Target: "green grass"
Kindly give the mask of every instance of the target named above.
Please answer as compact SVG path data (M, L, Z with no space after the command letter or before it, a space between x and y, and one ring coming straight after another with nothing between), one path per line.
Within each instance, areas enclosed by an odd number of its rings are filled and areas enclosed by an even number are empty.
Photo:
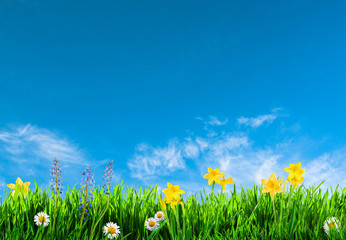
M323 195L321 189L312 187L306 190L303 185L294 190L292 188L284 193L275 194L275 207L277 224L275 224L273 205L270 195L261 193L262 187L255 186L251 189L244 190L241 186L241 191L236 191L235 184L232 191L228 188L225 192L206 194L205 190L199 194L182 196L186 215L183 216L182 206L178 205L178 211L176 215L168 205L165 220L160 223L160 228L152 233L144 227L144 222L150 217L154 217L155 213L162 210L158 200L164 197L157 190L157 185L145 189L141 187L139 191L126 186L126 193L121 194L124 187L123 182L114 187L109 199L109 206L106 211L108 197L102 193L102 189L95 189L92 210L81 228L79 228L80 219L78 207L80 206L79 198L81 195L75 187L67 189L65 198L57 202L57 212L54 236L52 231L55 202L50 198L46 190L42 191L35 182L35 191L30 192L26 199L18 199L7 196L0 208L0 238L8 240L15 239L107 239L103 232L103 228L107 222L115 222L120 226L121 234L117 239L142 240L156 239L173 240L205 239L346 239L346 231L343 225L339 226L339 232L331 231L329 237L324 231L323 226L327 218L335 216L341 222L345 222L345 188L341 192L331 189ZM37 227L34 222L34 217L39 211L49 214L50 222L47 227ZM167 229L169 224L171 232Z

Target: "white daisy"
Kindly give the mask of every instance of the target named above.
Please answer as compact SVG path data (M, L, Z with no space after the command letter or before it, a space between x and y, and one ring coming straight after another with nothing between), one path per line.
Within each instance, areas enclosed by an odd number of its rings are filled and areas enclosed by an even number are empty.
M327 234L329 234L329 230L332 229L336 229L338 232L339 225L340 227L340 222L334 217L327 219L324 224L324 229Z
M107 235L109 239L117 238L120 234L120 228L116 223L111 222L107 223L104 227L104 231L105 235Z
M159 227L159 223L157 222L155 218L149 218L145 223L146 228L151 231L155 230Z
M154 217L157 222L163 221L165 219L164 215L162 211L160 211L156 213Z
M40 225L44 224L44 227L48 226L50 221L49 218L49 217L46 213L42 212L39 212L35 217L34 215L34 220L37 226L42 226Z

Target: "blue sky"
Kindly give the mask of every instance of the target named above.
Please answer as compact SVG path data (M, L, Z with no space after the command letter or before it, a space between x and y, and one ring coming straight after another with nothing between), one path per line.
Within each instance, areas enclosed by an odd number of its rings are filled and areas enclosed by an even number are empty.
M160 190L166 188L168 181L189 193L212 190L203 177L209 167L219 169L234 180L237 187L251 187L274 173L286 180L288 173L283 170L291 163L302 162L306 186L326 181L322 188L339 185L345 188L346 128L345 94L346 30L345 1L307 1L287 2L219 1L213 4L209 1L97 1L26 1L6 0L0 2L0 187L9 193L6 184L14 183L18 176L25 182L31 182L30 188L34 189L34 178L42 188L48 188L50 168L55 156L62 164L64 190L79 183L87 163L92 167L97 185L102 185L102 174L110 159L114 160L114 185L122 181L131 187L148 186L157 183ZM227 186L227 190L233 189L233 184Z

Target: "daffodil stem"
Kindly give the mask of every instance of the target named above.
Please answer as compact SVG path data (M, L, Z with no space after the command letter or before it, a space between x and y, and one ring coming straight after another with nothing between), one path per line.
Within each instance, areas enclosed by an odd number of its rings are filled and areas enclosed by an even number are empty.
M167 219L166 223L167 221L167 226L170 234L171 234L173 240L174 238L173 239L174 234L172 232L170 225L170 219L168 217L166 209L164 209L165 215L165 216Z
M275 208L274 197L273 200L273 208L274 212L275 224L277 224L276 219L276 215Z
M184 211L183 214L183 234L184 240L186 238L185 234L185 230L186 226L185 227L186 223L186 219Z
M174 206L174 212L177 224L177 233L180 228L179 217L179 205L175 206L177 207L177 210Z
M283 193L284 195L285 187L286 185L289 180L287 179L284 183L283 189Z
M175 237L173 237L177 234L174 233L175 229L174 230L173 220L172 222L172 226L171 224L172 227L170 229L170 234L172 238L172 240L175 240ZM174 213L174 208L170 208L173 210L173 215Z
M214 203L214 194L215 180L212 185L212 191L211 195L212 203Z

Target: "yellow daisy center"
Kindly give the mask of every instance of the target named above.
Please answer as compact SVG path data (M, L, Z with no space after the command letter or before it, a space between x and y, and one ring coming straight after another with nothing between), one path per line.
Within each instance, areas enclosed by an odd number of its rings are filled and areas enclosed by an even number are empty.
M160 218L164 215L162 213L158 213L157 216L159 218Z
M115 228L113 227L109 227L108 230L109 233L114 234L115 232Z
M38 222L44 222L45 220L46 219L42 216L40 216L38 220L40 221Z
M332 230L334 227L334 223L332 222L330 222L329 225Z
M151 221L147 224L151 227L154 227L155 225L155 221Z

